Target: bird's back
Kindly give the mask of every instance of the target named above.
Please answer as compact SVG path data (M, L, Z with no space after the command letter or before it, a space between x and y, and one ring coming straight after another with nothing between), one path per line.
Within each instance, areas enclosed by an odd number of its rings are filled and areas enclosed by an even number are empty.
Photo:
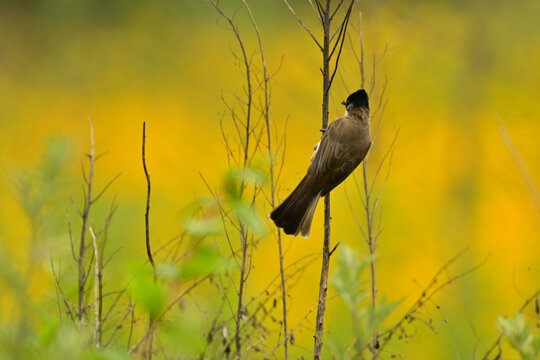
M371 143L369 124L369 116L366 112L362 118L351 116L347 116L337 119L330 124L324 135L314 160L309 168L308 173L318 180L318 184L321 190L321 196L325 195L344 180L361 163L368 151Z

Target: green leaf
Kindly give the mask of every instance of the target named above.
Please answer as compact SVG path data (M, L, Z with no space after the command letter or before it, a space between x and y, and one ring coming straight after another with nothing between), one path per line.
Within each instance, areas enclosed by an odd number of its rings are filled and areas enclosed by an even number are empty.
M60 175L67 162L69 155L72 151L72 145L69 140L62 138L53 138L48 141L44 156L42 162L42 174L44 183L55 181Z
M178 267L171 263L161 263L156 266L157 277L162 279L169 280L175 280L180 278L180 271Z
M500 317L498 320L498 327L502 334L506 336L511 346L520 353L523 359L534 359L533 351L534 347L532 344L533 342L533 337L528 329L525 316L520 311L510 318L506 318Z
M83 360L129 360L134 358L130 354L125 351L119 349L105 348L107 349L100 350L90 349L87 354L86 353Z
M192 217L187 219L184 224L184 231L188 234L194 237L199 237L218 234L222 231L222 224L220 219L216 217L207 219L203 219L197 218Z
M65 358L70 359L82 359L85 352L86 345L91 342L92 335L90 326L82 326L81 328L77 328L73 325L64 324L61 328L60 326L53 340L48 346L43 348L42 351L46 354L40 354L39 358L50 359L61 359Z
M331 284L349 307L351 309L356 309L360 301L368 295L367 291L361 291L360 288L363 283L360 279L360 277L365 268L371 263L371 259L369 258L360 261L356 253L351 248L344 244L340 247L340 253L338 259L338 268L333 274L331 278Z
M331 338L326 339L325 343L333 359L347 360L352 359L351 355L350 355L348 350L350 346L342 341L344 340L333 337L329 337Z
M198 210L207 208L212 207L218 204L218 203L215 198L209 196L207 197L198 197L183 207L183 208L178 212L184 216L189 215L187 214L192 215L197 212L198 212Z
M267 176L264 171L254 168L234 168L229 170L226 174L226 181L232 181L237 180L258 185L264 185L267 181Z
M145 311L153 317L159 315L163 309L166 298L166 292L163 285L154 281L151 274L141 274L135 278L129 287L130 292L137 304L142 307L144 311Z
M224 179L225 192L234 199L240 199L241 195L241 185L252 184L260 186L265 184L267 180L267 176L262 170L251 168L233 168L226 172Z
M57 334L60 329L60 323L58 320L54 320L46 323L45 324L39 331L38 337L39 339L40 344L46 346L50 344L55 338Z
M255 208L250 205L240 201L233 201L232 205L236 215L242 224L244 225L252 232L256 235L263 235L265 231L265 227L263 222L260 217Z
M175 319L169 322L164 323L162 330L161 337L166 347L180 354L183 354L182 359L187 355L197 355L203 352L206 346L206 340L204 334L205 333L201 319L203 315L199 313L196 311L186 311Z
M383 295L379 302L375 308L371 307L367 308L365 319L366 328L369 337L371 337L390 313L402 302L402 299L388 304L386 297Z
M218 250L214 246L205 245L196 248L191 258L181 265L180 273L181 277L188 278L219 272L224 270L226 263L222 258Z
M535 338L534 338L531 344L532 347L535 355L536 356L540 355L540 335L539 335Z

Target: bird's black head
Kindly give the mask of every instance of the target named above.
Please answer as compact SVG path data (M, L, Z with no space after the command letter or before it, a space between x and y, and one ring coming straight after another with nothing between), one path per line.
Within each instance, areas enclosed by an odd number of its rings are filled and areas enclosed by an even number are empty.
M343 105L347 106L353 103L354 107L364 107L369 109L369 105L368 96L365 90L361 89L349 95L346 101L342 102Z

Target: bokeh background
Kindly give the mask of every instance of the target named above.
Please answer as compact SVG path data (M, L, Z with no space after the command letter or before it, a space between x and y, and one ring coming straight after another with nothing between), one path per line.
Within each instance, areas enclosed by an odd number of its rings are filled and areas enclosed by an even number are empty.
M392 300L404 299L388 321L398 318L413 302L438 269L462 248L470 248L446 274L453 276L489 259L477 270L444 289L422 312L422 321L432 322L434 331L420 322L412 327L413 338L393 344L388 351L410 359L469 359L482 354L497 336L496 320L499 315L512 314L540 285L539 203L534 189L540 174L540 25L539 1L387 1L360 1L351 21L351 41L346 41L339 76L332 90L331 119L342 115L341 99L360 86L360 72L351 49L357 49L358 10L362 10L367 76L371 80L374 55L377 59L375 91L379 94L386 78L386 105L373 156L381 158L399 127L400 131L382 201L382 232L377 248L378 291ZM232 53L239 51L232 33L210 4L202 0L104 1L99 0L0 1L0 236L2 256L20 268L35 256L40 264L30 288L33 299L55 303L48 253L62 253L67 241L65 213L72 213L70 197L81 198L81 162L90 147L88 117L94 122L97 153L107 153L96 165L96 184L100 188L118 173L122 173L107 195L109 201L115 195L119 208L110 232L114 245L122 249L115 259L117 268L145 259L143 219L146 187L140 157L142 121L148 122L147 158L153 182L152 223L153 239L159 245L182 231L182 209L194 199L208 194L199 172L214 186L218 186L228 163L218 123L224 110L221 94L242 90L243 73ZM250 1L263 38L268 66L276 74L272 82L273 120L281 130L286 127L287 147L278 196L283 199L304 172L313 146L320 138L321 58L317 48L280 0ZM57 151L65 164L60 178L35 177L26 192L46 204L40 211L42 231L35 235L13 179L19 174L38 174L46 153ZM368 250L345 198L345 185L333 191L333 242L344 241L365 256ZM289 295L290 323L297 323L317 301L319 262L309 267ZM256 294L278 271L277 243L271 236L258 246L249 291ZM318 207L310 239L287 238L285 264L322 248L322 206ZM249 21L238 0L226 0L223 8L234 13L249 54L258 62L258 46ZM346 331L350 317L340 299L333 297L329 304L326 329L334 336ZM0 322L7 324L21 314L12 311L16 302L7 282L0 282ZM313 334L306 328L298 333L294 356L310 355ZM310 6L302 1L290 1L316 34L321 34ZM517 162L501 133L511 136L523 163ZM347 192L354 193L354 183L347 181Z

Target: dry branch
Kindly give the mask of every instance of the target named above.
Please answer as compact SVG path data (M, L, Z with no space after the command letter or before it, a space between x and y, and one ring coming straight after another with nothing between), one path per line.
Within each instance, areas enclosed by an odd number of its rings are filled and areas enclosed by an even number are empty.
M321 45L312 32L305 24L287 0L283 0L286 6L308 33L322 52L322 73L323 77L322 96L322 130L323 134L328 125L329 109L329 95L331 86L338 69L349 20L355 1L351 0L344 17L340 23L335 33L331 36L331 27L332 21L344 1L340 1L333 11L331 7L332 0L326 0L323 7L320 0L315 0L315 5L310 1L311 6L315 10L321 22L323 33L323 45ZM329 194L324 197L324 235L321 274L319 286L319 293L314 340L314 359L320 359L323 342L324 316L326 308L326 303L328 283L328 275L330 263L331 250L330 245L330 223L331 219L330 210L330 196ZM331 61L335 53L336 56L333 65L333 70L331 70L332 66ZM333 41L337 33L337 38Z
M490 355L491 355L496 348L499 348L499 354L493 359L495 360L500 359L501 352L500 348L500 344L504 337L504 336L501 332L497 338L494 343L490 346L482 358L482 360L488 360ZM540 289L537 289L531 296L526 299L519 309L520 313L522 311L530 304L534 301L537 300L540 295Z
M146 250L148 259L152 266L154 275L154 280L156 277L156 266L153 257L151 249L150 238L149 219L150 207L151 185L150 176L147 168L146 161L146 126L146 122L143 122L142 148L142 159L143 167L147 183L147 195L145 213L145 238Z
M266 61L260 32L254 17L246 1L247 0L242 0L243 3L249 15L256 33L258 41L263 71L264 95L264 106L262 111L265 120L267 139L267 146L270 163L269 170L270 171L271 203L272 208L275 208L275 191L276 193L274 170L274 156L272 152L272 146L271 129L270 125L271 121L270 106L270 78L267 69ZM286 289L284 265L281 230L278 228L277 232L280 272L283 316L284 346L284 354L286 360L289 358L288 351L288 335L287 312Z
M421 294L415 302L400 320L394 325L387 330L381 333L379 338L381 351L389 341L390 341L397 331L403 331L403 328L406 323L410 323L417 319L415 316L422 307L427 303L439 292L444 288L451 284L455 281L473 272L485 264L489 258L489 255L479 264L455 276L451 277L442 283L438 280L442 273L447 271L449 267L459 259L469 248L465 248L444 264L434 276L428 286L423 290Z
M85 293L85 288L87 277L85 266L86 264L85 259L86 245L85 238L86 240L87 225L91 207L92 205L92 195L94 171L95 157L94 131L91 119L89 119L90 135L91 149L88 155L90 163L88 178L85 175L83 166L83 174L87 188L82 191L86 194L84 208L81 214L82 220L82 225L79 246L79 252L77 260L78 266L78 300L77 317L79 322L82 322L85 311L84 297Z
M103 286L102 281L102 277L99 252L96 236L91 226L89 230L91 236L94 252L94 277L95 275L94 284L94 341L96 348L100 348L101 346L102 323L100 314L100 310L102 306L103 299L101 294Z

